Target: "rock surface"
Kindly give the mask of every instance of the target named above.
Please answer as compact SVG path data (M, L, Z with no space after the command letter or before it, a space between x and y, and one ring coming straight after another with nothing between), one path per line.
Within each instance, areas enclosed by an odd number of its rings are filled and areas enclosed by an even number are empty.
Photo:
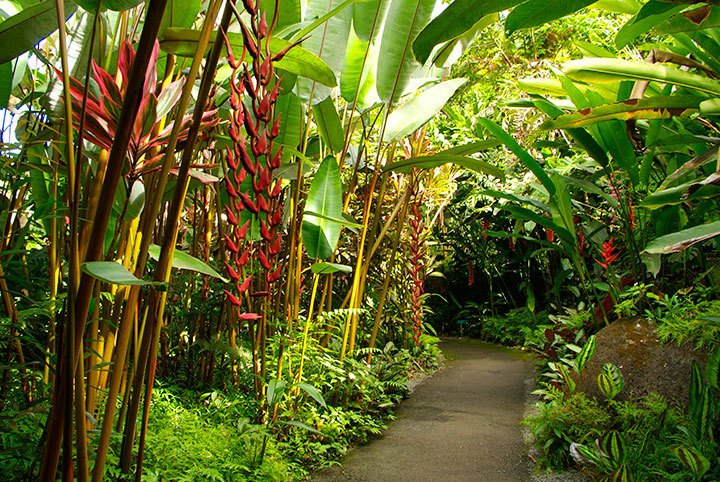
M625 389L615 398L622 401L644 396L654 391L682 406L687 405L692 361L697 360L703 368L707 356L700 351L695 350L692 344L677 345L673 343L662 345L655 334L655 323L638 317L618 320L597 332L597 343L595 353L580 376L575 377L577 384L576 389L601 400L605 399L597 384L597 377L605 363L611 362L620 368L625 380Z

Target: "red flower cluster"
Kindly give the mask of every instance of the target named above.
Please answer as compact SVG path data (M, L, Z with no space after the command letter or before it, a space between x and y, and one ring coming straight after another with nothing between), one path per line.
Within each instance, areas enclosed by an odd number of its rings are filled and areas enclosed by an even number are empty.
M613 245L614 238L610 238L609 242L602 243L603 249L601 252L605 263L595 260L606 270L618 257L620 253L614 253L616 248Z
M423 244L424 240L423 235L424 226L422 220L422 213L420 208L422 201L422 195L416 195L412 207L412 217L408 220L412 229L410 249L411 253L410 268L410 272L413 282L411 296L411 308L413 312L413 327L414 333L413 338L417 345L420 346L420 336L422 332L423 315L421 301L421 297L424 292L423 286L424 276L424 248Z
M270 55L269 42L272 25L268 26L264 11L260 17L252 0L243 0L244 5L251 18L251 30L240 21L244 45L242 58L238 61L234 56L230 45L226 38L229 62L233 70L230 85L231 122L229 132L234 146L227 148L228 173L225 179L225 185L230 201L225 207L225 213L231 228L225 239L228 248L232 253L233 265L226 263L227 273L235 284L235 293L225 290L229 300L240 309L242 296L247 292L253 297L263 297L269 294L270 285L278 280L282 273L282 267L275 262L282 243L280 224L282 220L281 179L274 179L274 170L280 166L282 150L273 148L273 140L279 135L280 117L275 117L274 108L278 97L279 81L275 76L273 63L281 58L287 50L275 55ZM245 267L253 259L263 275L253 284L252 275L244 276ZM259 239L248 239L248 227L259 225ZM260 316L254 313L239 314L241 319L254 319ZM252 61L252 72L243 61L247 53ZM275 86L270 90L270 83L276 79ZM248 97L248 102L243 102L244 95ZM248 218L245 222L241 222L242 217Z

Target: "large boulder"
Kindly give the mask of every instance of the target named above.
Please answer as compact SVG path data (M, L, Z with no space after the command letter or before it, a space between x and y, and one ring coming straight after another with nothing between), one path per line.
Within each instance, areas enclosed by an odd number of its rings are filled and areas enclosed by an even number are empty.
M614 322L600 330L597 334L596 351L581 374L575 377L577 382L576 389L602 401L606 399L597 386L597 377L605 363L612 362L620 369L625 379L625 387L615 400L625 400L642 397L654 392L676 402L681 406L686 406L688 399L692 361L697 360L703 368L707 359L706 354L689 343L679 346L675 343L661 344L655 333L655 323L641 318L626 318Z

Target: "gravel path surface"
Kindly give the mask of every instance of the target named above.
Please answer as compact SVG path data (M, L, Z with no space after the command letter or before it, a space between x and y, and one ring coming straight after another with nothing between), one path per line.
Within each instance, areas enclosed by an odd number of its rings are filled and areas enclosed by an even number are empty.
M453 339L442 341L440 346L447 360L443 369L417 386L410 398L402 403L396 413L398 418L381 437L367 445L352 450L342 462L342 466L335 466L314 475L309 482L435 482L467 482L476 481L499 482L526 482L542 480L532 475L532 465L527 455L519 422L527 408L527 393L533 378L532 360L523 353L480 342ZM565 476L561 480L583 480Z

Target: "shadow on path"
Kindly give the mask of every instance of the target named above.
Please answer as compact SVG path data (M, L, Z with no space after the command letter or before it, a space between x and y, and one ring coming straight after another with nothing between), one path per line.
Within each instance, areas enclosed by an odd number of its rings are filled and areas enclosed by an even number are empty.
M398 418L385 432L382 437L365 446L354 449L343 459L342 466L335 466L314 475L309 481L314 482L416 482L455 481L520 482L532 480L519 424L524 408L526 379L533 377L531 360L522 353L484 343L465 340L443 340L440 346L447 358L445 368L418 386L409 398L400 405L396 412Z

